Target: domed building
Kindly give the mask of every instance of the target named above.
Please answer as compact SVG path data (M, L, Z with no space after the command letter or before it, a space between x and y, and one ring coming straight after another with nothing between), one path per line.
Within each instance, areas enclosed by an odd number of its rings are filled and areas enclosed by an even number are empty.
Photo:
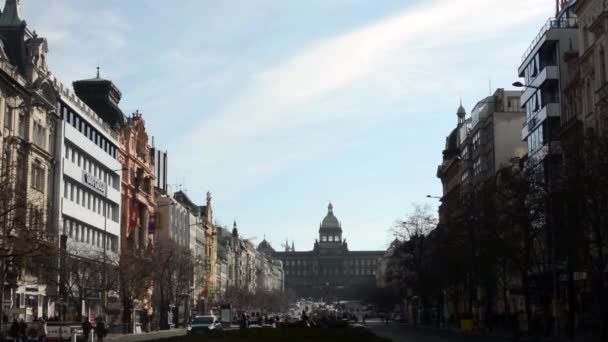
M318 232L318 236L311 251L296 251L292 242L292 248L286 242L284 251L274 252L274 256L282 261L285 274L285 288L293 290L298 297L309 297L333 300L338 299L356 299L358 293L377 285L376 278L377 268L383 256L386 251L350 251L343 235L342 224L335 215L333 206L330 202L326 216L321 221Z

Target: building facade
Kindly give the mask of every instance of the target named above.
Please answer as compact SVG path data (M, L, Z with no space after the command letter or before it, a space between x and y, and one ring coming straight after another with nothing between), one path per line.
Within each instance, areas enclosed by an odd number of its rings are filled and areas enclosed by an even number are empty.
M202 223L204 231L204 264L205 282L204 289L200 294L200 299L211 300L217 300L218 298L216 292L217 274L217 270L216 266L217 262L217 236L216 229L213 222L213 212L211 204L212 198L211 193L207 191L206 198L206 205L201 207Z
M484 182L493 178L502 167L509 165L513 158L521 158L526 155L527 149L525 144L521 139L520 134L521 128L525 122L525 113L521 110L520 101L521 91L507 91L499 88L492 95L478 102L473 109L469 119L464 118L458 125L460 131L458 138L459 142L458 149L461 162L461 195L464 196L474 191Z
M135 248L145 248L154 236L157 224L155 214L156 206L154 189L155 181L155 176L151 158L150 147L145 127L145 122L141 113L136 112L130 117L125 119L120 134L120 147L119 160L124 170L122 181L122 227L123 245Z
M3 247L11 245L7 240L20 234L40 234L41 241L48 244L51 251L58 240L58 216L59 206L56 197L60 168L56 162L60 157L59 134L60 121L57 109L57 97L46 61L48 50L47 41L29 30L22 16L18 0L7 0L0 16L0 95L1 124L0 147L2 154L0 161L2 187L1 202L1 227L0 243ZM21 267L8 257L3 252L0 262L0 293L2 297L2 314L9 318L20 317L28 321L44 316L55 315L56 287L41 283L36 271Z
M583 124L585 132L594 131L605 135L608 130L608 32L608 2L599 0L578 0L575 9L578 19L578 38L580 49L580 57L578 61L580 98L581 102L576 113L581 113L580 118Z
M274 253L274 257L281 260L285 273L285 288L295 291L296 295L300 297L333 298L344 298L353 297L371 287L376 288L376 274L377 266L386 251L350 251L345 240L342 235L342 228L340 223L333 212L333 207L330 202L327 214L320 224L319 235L311 251L296 252L292 250Z
M567 54L578 51L578 21L572 10L577 1L569 1L554 18L550 18L532 42L530 46L523 56L521 64L518 69L519 76L524 78L525 89L521 96L521 105L526 109L526 122L522 130L522 139L527 142L528 148L527 157L529 166L538 166L544 169L547 174L553 170L557 170L560 162L560 120L564 106L562 94L569 80L568 65L566 61Z

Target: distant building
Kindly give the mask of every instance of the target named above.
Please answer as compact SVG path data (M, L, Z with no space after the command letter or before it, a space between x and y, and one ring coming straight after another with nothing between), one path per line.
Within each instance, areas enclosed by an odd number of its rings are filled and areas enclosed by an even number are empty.
M461 164L461 191L462 197L477 189L477 187L487 180L492 179L501 168L510 164L513 158L520 158L526 155L527 149L520 136L521 128L525 121L525 112L521 109L520 102L521 91L506 91L502 89L497 89L494 94L479 101L472 110L470 119L459 119L458 148Z
M349 251L346 241L343 237L341 224L334 214L332 205L330 202L327 214L321 223L319 230L319 238L315 242L312 251L297 252L288 248L283 252L275 252L274 256L282 261L285 272L285 288L293 290L298 297L335 298L355 297L359 292L376 286L376 274L378 264L382 259L386 251Z

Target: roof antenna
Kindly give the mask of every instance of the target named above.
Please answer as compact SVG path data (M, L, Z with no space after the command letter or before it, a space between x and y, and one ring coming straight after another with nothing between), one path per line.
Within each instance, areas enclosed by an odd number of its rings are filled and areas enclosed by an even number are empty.
M99 79L100 77L100 68L98 63L97 69L96 67L97 71L96 78Z

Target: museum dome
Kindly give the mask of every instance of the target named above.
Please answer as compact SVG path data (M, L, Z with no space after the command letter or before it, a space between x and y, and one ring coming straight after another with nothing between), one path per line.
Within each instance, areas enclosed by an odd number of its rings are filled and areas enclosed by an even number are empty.
M328 208L328 212L324 219L322 221L320 228L323 229L341 229L341 224L333 213L333 207L331 203L329 203Z

